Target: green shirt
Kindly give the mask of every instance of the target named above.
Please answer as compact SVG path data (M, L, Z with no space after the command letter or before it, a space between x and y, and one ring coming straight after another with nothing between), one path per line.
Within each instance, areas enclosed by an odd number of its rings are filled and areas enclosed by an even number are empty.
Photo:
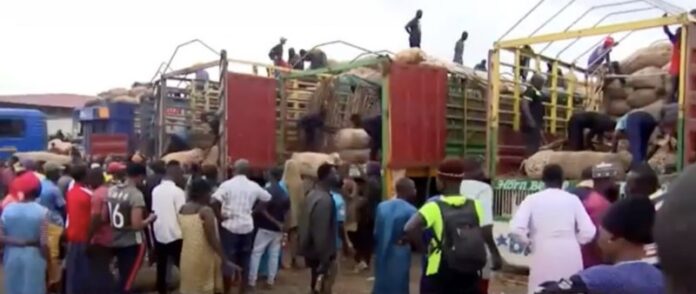
M435 238L432 238L429 247L433 248L439 246L437 239L438 240L442 240L443 231L444 227L444 223L437 201L442 201L452 206L460 206L464 205L468 198L459 195L455 196L442 196L439 200L435 201L430 201L420 208L419 212L425 221L427 228L432 230ZM426 276L437 274L439 270L441 257L441 250L429 250L429 254L426 271ZM476 212L479 223L482 223L483 209L481 203L477 200L469 200L474 202Z

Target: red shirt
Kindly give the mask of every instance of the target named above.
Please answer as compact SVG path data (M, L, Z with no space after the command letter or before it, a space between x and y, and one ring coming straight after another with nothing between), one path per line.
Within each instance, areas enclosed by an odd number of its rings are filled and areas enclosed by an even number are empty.
M95 190L91 199L91 215L100 217L102 221L102 225L95 231L91 241L92 243L107 247L112 245L112 235L111 226L109 222L109 214L107 204L108 189L106 186L102 186Z
M601 219L606 211L611 205L611 204L606 198L596 191L592 191L583 201L583 204L594 225L599 228L601 221ZM584 268L586 269L593 266L602 264L601 252L600 251L595 239L595 240L581 247Z
M670 75L675 76L679 75L680 71L680 67L681 47L680 42L681 44L680 36L677 36L677 40L673 43L672 50L672 54L670 63L669 72Z
M92 192L78 183L74 183L72 187L68 190L66 198L66 213L67 211L66 233L67 241L72 242L86 242L87 238L91 215L91 204Z

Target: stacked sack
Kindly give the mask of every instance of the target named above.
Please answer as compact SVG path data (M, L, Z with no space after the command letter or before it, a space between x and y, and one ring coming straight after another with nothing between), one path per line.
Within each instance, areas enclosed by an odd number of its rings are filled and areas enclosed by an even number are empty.
M96 100L87 103L92 103L101 101L112 102L122 102L134 104L140 104L142 98L148 95L153 95L153 90L145 85L137 84L130 89L122 88L114 88L98 94Z
M293 153L290 159L298 165L300 170L300 174L305 177L316 178L318 168L323 164L328 163L334 165L339 165L341 162L339 154L335 153L328 154L313 152L297 152Z
M533 179L541 179L542 171L546 165L555 164L559 165L563 168L566 179L573 180L579 180L583 170L597 165L601 163L608 163L613 165L618 172L618 178L622 179L630 166L631 156L628 152L622 151L618 153L587 151L564 151L542 150L531 156L523 162L523 168L527 176Z
M369 160L370 152L369 146L371 138L364 129L358 128L345 128L338 131L334 136L334 143L339 155L340 159L345 162L351 164L364 164Z
M661 99L670 88L668 76L666 68L670 59L672 45L668 42L659 42L647 47L639 49L621 62L619 66L623 74L629 75L626 79L626 84L622 85L617 79L614 79L604 86L604 98L606 112L611 115L616 116L621 116L633 109L645 107Z

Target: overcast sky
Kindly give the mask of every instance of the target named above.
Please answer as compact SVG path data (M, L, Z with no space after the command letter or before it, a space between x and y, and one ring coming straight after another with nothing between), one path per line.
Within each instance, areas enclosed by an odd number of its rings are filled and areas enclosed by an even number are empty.
M269 0L238 1L122 0L118 1L56 0L6 0L0 7L0 94L49 93L72 93L92 95L109 88L129 86L133 81L149 81L160 63L168 60L177 44L198 38L218 50L226 49L230 58L268 62L267 51L283 36L289 39L287 47L308 48L319 43L340 39L374 50L386 49L396 51L407 47L407 36L403 27L419 8L424 11L422 48L430 54L448 60L452 58L454 43L464 29L470 32L465 53L465 64L471 66L485 57L492 44L539 0L492 0L474 1L452 0L361 0L343 1L311 0L277 1ZM517 29L510 37L526 36L570 0L547 0L545 4ZM571 7L544 28L542 32L561 31L589 7L610 0L578 0ZM625 56L637 48L663 38L661 30L654 29L633 34L615 50L615 58ZM201 46L193 45L180 50L173 63L174 69L216 59L216 55ZM646 3L598 10L580 21L575 28L591 26L608 12L646 8ZM661 16L659 9L612 16L605 23ZM349 60L361 52L339 46L324 48L330 59ZM584 39L563 54L564 60L572 60L597 41L598 37ZM555 55L566 43L554 43L545 53ZM694 0L670 0L672 4L686 8ZM544 45L538 45L533 48L539 52ZM616 34L615 38L620 39L624 34Z

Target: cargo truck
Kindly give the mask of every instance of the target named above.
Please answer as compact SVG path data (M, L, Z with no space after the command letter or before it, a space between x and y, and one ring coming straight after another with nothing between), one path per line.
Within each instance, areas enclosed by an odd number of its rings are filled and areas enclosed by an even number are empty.
M547 141L566 136L567 124L573 111L584 109L597 110L602 101L602 79L576 63L580 57L563 60L563 50L555 56L525 53L521 48L526 45L543 45L534 47L537 51L550 43L572 39L571 46L584 37L612 35L621 32L627 32L626 38L634 32L645 30L660 30L665 25L682 27L680 77L681 82L678 91L680 109L678 125L677 170L696 161L696 110L693 106L696 101L696 28L693 17L680 12L668 16L606 25L600 22L589 28L566 30L562 32L543 34L533 34L526 38L512 39L502 38L495 43L489 57L489 96L490 106L488 115L487 164L489 174L494 178L494 203L495 219L494 234L501 253L508 264L521 267L527 267L529 250L509 237L508 222L518 206L526 196L543 188L543 182L529 179L519 173L520 165L524 159L524 147L520 131L520 97L525 82L519 72L526 71L544 75L550 83L545 92L548 99L546 103L545 132L548 136ZM564 88L558 86L562 78L555 73L562 68L567 80ZM553 67L549 74L541 71L545 62ZM524 56L531 60L530 66L526 68L520 62ZM587 12L573 22L573 25L590 12L599 7L589 7ZM600 20L605 20L609 16L620 12L612 12ZM536 8L536 6L518 22L518 24ZM568 75L575 75L577 79L568 79ZM656 15L663 14L658 6ZM549 17L555 18L562 10ZM612 4L621 6L629 2ZM662 178L673 178L663 174ZM567 181L567 187L574 184Z

